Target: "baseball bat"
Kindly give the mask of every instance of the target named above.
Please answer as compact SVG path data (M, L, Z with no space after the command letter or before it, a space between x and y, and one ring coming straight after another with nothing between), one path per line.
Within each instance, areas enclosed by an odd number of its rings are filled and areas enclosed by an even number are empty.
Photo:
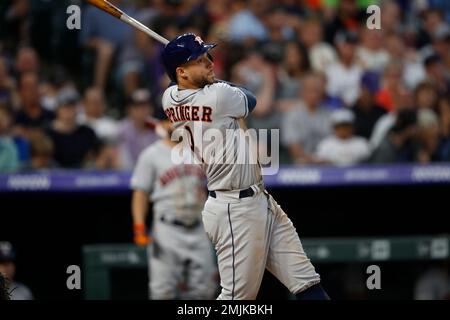
M137 29L145 33L151 37L165 45L169 42L169 41L160 35L127 14L106 0L86 0L87 2L105 12L115 17Z

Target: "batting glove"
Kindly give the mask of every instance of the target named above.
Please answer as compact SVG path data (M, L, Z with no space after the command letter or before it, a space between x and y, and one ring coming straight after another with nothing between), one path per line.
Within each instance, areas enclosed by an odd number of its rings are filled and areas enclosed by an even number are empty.
M138 224L134 224L133 228L134 232L134 242L135 244L140 246L144 246L148 245L151 241L151 237L149 237L146 231L146 227L145 224L140 223Z

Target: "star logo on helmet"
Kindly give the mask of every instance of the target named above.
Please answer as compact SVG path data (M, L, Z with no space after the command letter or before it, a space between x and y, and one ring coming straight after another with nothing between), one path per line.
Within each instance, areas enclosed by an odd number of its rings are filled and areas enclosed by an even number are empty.
M195 41L199 43L201 45L204 43L200 36L196 36L195 39Z

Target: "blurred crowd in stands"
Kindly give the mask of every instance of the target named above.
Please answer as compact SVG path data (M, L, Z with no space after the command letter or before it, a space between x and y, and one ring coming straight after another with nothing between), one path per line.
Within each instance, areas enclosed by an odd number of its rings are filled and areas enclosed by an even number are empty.
M257 129L280 129L281 163L348 165L362 163L422 163L450 161L450 1L440 0L220 0L109 0L114 4L168 39L186 32L195 32L206 41L220 44L212 51L217 78L244 85L258 96L258 105L248 119L248 126ZM140 151L159 137L145 125L148 117L162 118L161 95L169 83L159 59L162 45L138 31L82 1L57 0L2 0L0 4L0 172L61 168L132 169ZM66 10L71 4L81 7L81 29L71 30L65 25L69 15ZM365 11L371 3L380 6L381 29L370 30L366 23L370 15Z

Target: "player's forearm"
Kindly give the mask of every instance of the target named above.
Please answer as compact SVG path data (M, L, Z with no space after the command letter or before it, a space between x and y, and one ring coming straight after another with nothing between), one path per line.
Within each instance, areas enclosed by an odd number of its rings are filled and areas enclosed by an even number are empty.
M134 242L136 245L143 246L150 244L150 239L147 233L147 228L145 223L148 210L149 203L148 196L147 192L143 191L144 190L135 189L133 193L132 200L132 212L133 224Z
M254 115L259 116L263 116L270 112L273 105L273 100L275 88L275 82L270 73L266 76L265 76L264 80L263 85L257 94L258 108L254 110Z
M134 225L139 224L145 224L145 221L147 216L149 204L148 195L145 191L141 190L134 190L132 197L132 217Z

